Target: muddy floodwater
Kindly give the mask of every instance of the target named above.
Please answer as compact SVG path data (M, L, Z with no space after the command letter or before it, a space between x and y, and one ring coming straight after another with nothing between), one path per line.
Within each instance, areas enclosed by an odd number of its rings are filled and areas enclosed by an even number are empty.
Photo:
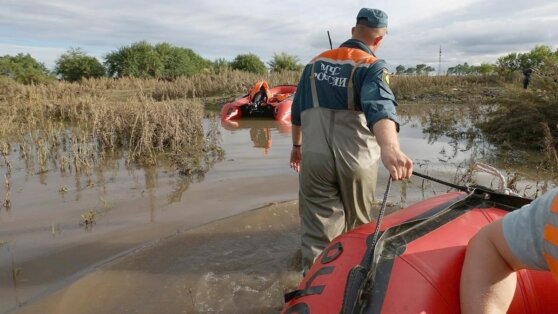
M204 174L186 176L165 165L146 168L130 166L118 159L106 162L87 174L62 173L54 168L39 172L32 171L14 148L10 155L11 173L2 165L0 178L9 177L9 195L12 208L0 210L0 313L198 313L213 312L236 313L274 313L281 308L283 293L295 287L300 278L298 248L298 215L297 211L298 177L288 166L291 143L290 125L267 120L248 120L220 125L221 136L225 157ZM402 149L414 160L416 170L450 181L458 181L472 162L485 160L492 147L468 132L471 123L463 116L450 126L433 126L428 116L408 114L404 112L400 136ZM415 177L409 183L395 183L388 201L396 208L448 190L445 186L423 181ZM497 185L492 175L477 173L474 180L489 186ZM381 167L376 197L383 195L387 178L385 170ZM533 179L523 178L516 183L528 189L537 184ZM446 131L450 128L457 130L452 137Z

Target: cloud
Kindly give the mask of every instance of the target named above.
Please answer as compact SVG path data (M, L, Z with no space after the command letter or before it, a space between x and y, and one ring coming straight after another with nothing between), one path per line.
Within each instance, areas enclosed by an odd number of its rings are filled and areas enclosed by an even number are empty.
M495 62L497 57L513 52L521 52L528 51L537 45L545 44L555 48L558 37L557 33L550 30L558 29L558 4L541 1L522 2L523 1L487 1L471 3L459 9L432 16L431 18L400 26L395 26L390 33L383 48L393 61L403 64L413 65L418 63L437 64L439 47L443 47L443 63L470 63ZM409 54L415 54L414 60Z
M48 65L53 63L52 51L63 51L71 47L80 47L100 58L107 53L140 40L156 43L164 41L176 45L190 48L207 59L224 58L230 60L240 53L255 53L265 61L269 61L274 53L285 52L298 56L303 63L329 46L326 30L330 31L335 47L348 38L358 9L369 4L365 1L354 0L335 2L286 0L279 2L250 0L236 1L201 1L165 0L161 1L133 0L112 1L106 0L91 1L79 0L6 0L0 15L0 54L5 54L7 47L22 47L22 51L35 51L34 56ZM390 15L389 34L377 54L392 64L414 65L421 63L437 64L439 46L443 46L443 63L461 63L494 62L497 57L513 51L527 51L539 44L556 45L558 34L558 3L540 0L522 1L506 0L431 0L427 2L407 0L392 1L382 0L375 3Z
M55 61L58 57L66 51L62 48L53 48L34 46L24 46L14 45L0 44L0 56L7 55L16 55L19 53L29 54L32 56L41 56L39 61L43 63L48 67L52 69L54 67Z

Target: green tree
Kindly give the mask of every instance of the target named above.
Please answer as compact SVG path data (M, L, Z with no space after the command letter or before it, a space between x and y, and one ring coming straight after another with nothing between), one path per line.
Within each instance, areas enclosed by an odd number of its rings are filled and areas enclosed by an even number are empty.
M128 47L122 47L118 50L110 53L105 56L105 63L109 76L114 77L125 77L127 76L143 78L154 77L159 77L163 68L163 64L154 47L145 41L140 41Z
M481 64L478 68L478 73L484 75L486 75L494 73L495 69L495 65L486 63L481 63Z
M274 54L272 60L268 64L271 68L271 70L275 72L288 71L299 71L303 69L303 65L299 64L299 60L298 57L290 55L284 52L278 54Z
M109 76L114 77L125 77L127 76L145 78L149 77L158 78L173 79L182 75L189 75L202 72L211 68L211 62L204 59L188 48L176 47L166 43L161 43L154 46L144 41L140 41L129 46L125 46L120 48L116 51L110 53L105 56L105 63Z
M415 70L417 75L423 75L425 70L427 66L426 64L417 64Z
M500 73L509 73L520 70L521 66L520 61L520 56L516 53L511 53L509 54L498 58L496 62L497 71Z
M26 84L47 82L55 79L49 72L44 65L36 60L29 54L20 53L15 56L7 55L0 57L0 76L5 76L15 80L15 81Z
M416 68L412 67L408 68L403 72L407 75L414 75L416 72Z
M211 62L203 58L190 49L187 48L175 47L167 43L160 43L155 46L154 49L160 59L162 67L159 71L159 77L167 79L173 79L179 76L196 74L211 68Z
M517 71L521 71L527 68L535 68L539 67L543 64L545 60L549 58L553 58L557 57L558 51L554 54L549 46L541 45L534 47L530 52L526 53L511 53L502 57L498 58L496 64L496 68L499 73L507 74L512 73Z
M265 65L259 58L259 57L254 54L240 54L235 58L231 64L232 69L255 73L259 74L263 74L267 72Z
M459 64L453 67L449 68L448 69L448 74L459 75L464 75L471 74L472 70L472 67L467 64L469 63L465 62L464 64Z
M87 56L85 52L80 48L70 49L56 60L54 72L59 75L61 79L73 82L81 80L83 78L98 78L105 75L105 68L95 57Z
M221 73L231 70L231 62L230 62L223 58L219 58L213 62L212 69L213 67L213 72L218 74Z
M429 75L430 71L431 72L436 70L432 67L425 64L417 64L415 70L417 75Z
M404 73L405 71L405 67L402 65L398 65L396 68L396 75L400 75Z
M435 70L436 69L431 66L427 66L427 68L425 70L427 74L428 74L435 71Z
M549 46L543 45L538 45L533 48L529 53L523 54L524 58L521 58L521 69L525 69L530 67L535 68L540 67L544 63L546 59L554 57L552 50Z

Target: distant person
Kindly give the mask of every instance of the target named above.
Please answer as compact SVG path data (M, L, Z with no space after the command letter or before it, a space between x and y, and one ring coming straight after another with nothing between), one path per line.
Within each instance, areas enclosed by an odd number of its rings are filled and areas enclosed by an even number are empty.
M558 280L558 188L554 188L528 205L508 214L501 219L483 227L479 232L469 243L461 276L461 310L463 314L474 313L505 313L508 309L515 293L517 280L515 272L522 269L543 270L550 270Z
M528 89L527 88L529 84L531 79L531 75L533 72L534 71L533 68L528 68L523 71L524 78L523 81L523 85L524 89Z
M307 269L332 239L344 232L370 221L377 176L377 162L380 158L394 180L408 179L412 172L412 161L401 151L397 133L399 128L395 98L389 86L388 73L385 61L378 59L374 53L380 46L387 32L388 15L381 10L364 8L357 14L356 25L352 29L352 37L338 48L326 51L316 57L306 66L300 79L292 106L293 142L290 164L293 169L300 172L299 211L301 222L303 268Z

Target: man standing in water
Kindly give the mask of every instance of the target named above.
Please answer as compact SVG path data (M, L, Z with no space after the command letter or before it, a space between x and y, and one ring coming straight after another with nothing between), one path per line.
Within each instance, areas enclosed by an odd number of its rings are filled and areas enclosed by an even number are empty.
M308 270L316 258L333 238L362 224L370 222L377 176L377 162L380 158L394 180L408 179L412 173L412 161L401 151L397 134L399 126L395 108L397 104L394 96L388 85L389 79L385 61L376 58L374 53L380 46L387 31L387 14L381 10L364 8L358 12L356 24L352 29L352 37L336 49L326 51L316 57L305 67L292 105L293 143L290 162L291 167L300 172L299 211L301 222L303 267Z

